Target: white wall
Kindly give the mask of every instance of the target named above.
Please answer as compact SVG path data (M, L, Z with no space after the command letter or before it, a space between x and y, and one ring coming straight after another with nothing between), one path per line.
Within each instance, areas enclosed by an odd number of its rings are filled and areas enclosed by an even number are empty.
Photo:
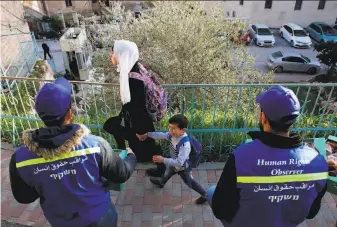
M233 0L231 1L221 1L225 11L229 10L229 11L233 10L236 11L236 17L243 17L249 19L251 23L263 23L268 25L272 28L278 28L287 23L292 22L304 27L307 27L311 22L316 21L324 22L330 25L334 24L337 16L337 1L331 1L327 0L325 6L324 10L318 10L318 5L319 1L308 1L304 0L302 3L302 7L301 10L294 10L295 4L295 0L291 1L279 1L273 0L271 9L265 9L265 1L244 1L243 5L239 5L239 0ZM209 7L216 2L209 1L205 3L207 9Z
M0 37L0 60L2 65L5 69L11 65L9 64L15 65L17 58L22 56L19 47L19 42L24 42L22 41L30 40L30 35L21 35L15 36L17 35L7 36L7 35L12 34L29 33L29 28L27 23L24 18L24 14L23 1L0 1L0 14L1 24L0 35L6 35ZM11 28L8 28L10 24Z
M87 38L85 30L81 28L68 28L65 33L64 33L60 39L60 43L61 49L63 52L70 52L74 51L77 53L83 52L83 46ZM75 34L77 35L76 39L72 39L72 35Z
M46 14L46 12L45 12L43 7L43 3L44 2L35 0L33 1L24 1L24 4L28 6L29 6L35 10L44 14Z

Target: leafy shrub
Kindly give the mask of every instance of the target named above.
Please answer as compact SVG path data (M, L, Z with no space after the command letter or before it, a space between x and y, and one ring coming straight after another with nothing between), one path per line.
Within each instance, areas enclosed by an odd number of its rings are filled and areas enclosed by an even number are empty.
M213 111L204 112L201 110L195 110L193 114L189 112L186 115L190 121L189 134L196 136L203 146L203 151L202 161L224 161L228 155L239 145L243 143L248 138L246 133L251 130L258 130L256 115L253 113L243 114L241 113L237 115L233 114L228 114L225 119L222 111L216 111L213 119ZM21 137L20 135L23 130L32 128L43 127L43 123L38 119L34 121L14 119L7 119L1 118L1 124L2 132L1 136L8 139L12 142L18 145L21 143ZM103 130L102 126L109 116L101 116L90 115L87 117L74 117L74 123L82 123L88 126L93 134L100 136L106 139L114 146L115 142L112 136ZM299 120L295 128L315 128L321 121L321 127L327 127L328 123L331 119L332 115L325 115L321 120L321 116L317 116L303 115ZM319 137L327 135L333 135L335 131L319 132L315 135L315 131L306 130L298 132L307 140L314 137ZM161 122L156 125L156 130L166 131L169 117L169 113ZM169 153L168 142L161 141L162 146L167 156ZM337 127L337 122L332 122L330 127Z
M93 59L93 66L96 70L97 77L110 77L118 78L108 55L114 40L119 39L131 40L137 44L140 52L141 59L147 68L155 72L159 72L163 81L167 84L207 84L240 83L244 82L251 83L255 81L267 81L273 76L261 74L258 70L253 68L254 58L248 54L247 46L239 46L232 43L229 38L248 25L241 19L230 20L226 19L224 8L217 4L205 12L204 2L190 1L162 1L160 2L153 2L154 6L150 12L143 12L139 20L135 19L130 11L126 11L120 2L111 2L110 16L103 25L93 21L83 21L88 34L95 33L89 37L93 47L99 42L105 48L96 53ZM111 18L118 18L122 21L116 25L111 23Z

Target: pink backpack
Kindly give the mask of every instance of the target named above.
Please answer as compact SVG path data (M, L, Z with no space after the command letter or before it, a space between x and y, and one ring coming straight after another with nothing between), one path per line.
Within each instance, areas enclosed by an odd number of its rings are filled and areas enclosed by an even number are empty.
M146 91L146 108L151 117L154 122L159 121L164 117L167 112L167 97L166 93L160 84L154 76L149 74L148 72L144 73L138 73L132 72L130 73L129 74L129 78L132 78L140 80L144 82Z

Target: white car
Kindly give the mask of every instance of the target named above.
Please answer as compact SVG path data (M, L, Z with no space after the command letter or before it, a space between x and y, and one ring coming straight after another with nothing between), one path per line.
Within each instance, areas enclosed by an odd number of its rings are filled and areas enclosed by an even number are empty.
M287 24L282 26L280 30L280 34L281 38L283 38L288 42L289 42L292 47L305 48L309 48L312 46L312 42L308 34L304 29L297 25L293 23L289 23Z
M273 35L273 34L267 25L263 24L252 24L254 25L249 25L249 33L251 37L257 46L274 46L275 44L275 39Z

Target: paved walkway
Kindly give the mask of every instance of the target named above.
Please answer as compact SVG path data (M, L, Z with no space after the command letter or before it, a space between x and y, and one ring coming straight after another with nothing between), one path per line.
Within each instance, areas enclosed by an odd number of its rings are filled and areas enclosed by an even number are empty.
M195 201L198 196L195 192L190 190L181 180L178 176L174 176L162 189L155 188L150 182L145 174L144 166L139 166L132 176L126 184L124 190L120 193L112 192L111 199L116 205L119 214L120 226L144 227L175 226L215 227L222 226L218 220L213 215L208 205L199 206L195 205ZM3 143L1 145L1 220L38 227L51 226L44 217L38 201L27 205L17 203L13 198L9 182L8 171L8 166L13 149L10 145ZM322 206L318 215L312 220L308 220L300 225L300 227L335 227L337 216L337 207L336 209L337 196L326 194L322 202ZM205 164L200 166L201 168L193 172L194 177L205 187L214 185L220 177L223 164ZM3 225L6 226L16 226L14 225Z
M42 46L42 43L46 42L50 49L50 52L53 58L56 70L56 72L64 74L65 72L64 60L63 57L61 48L60 43L58 40L49 40L45 41L41 40L37 40L37 44L39 53L39 56L42 60L44 57ZM50 65L51 63L51 61L47 55L47 59L49 63Z

